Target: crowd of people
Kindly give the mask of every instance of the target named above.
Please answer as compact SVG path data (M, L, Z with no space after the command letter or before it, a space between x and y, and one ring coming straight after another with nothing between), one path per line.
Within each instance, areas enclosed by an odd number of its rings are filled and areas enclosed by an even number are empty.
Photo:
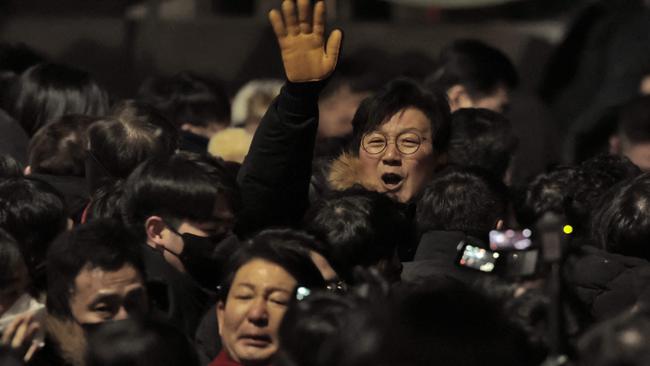
M147 80L131 99L116 101L84 71L49 61L23 46L3 45L0 50L0 113L0 365L102 366L117 365L301 366L538 365L648 365L650 354L650 174L650 97L639 94L617 106L606 151L572 164L550 165L521 184L513 181L513 161L521 144L505 114L520 79L514 65L500 50L476 40L457 40L443 49L435 67L427 69L406 62L398 72L379 75L363 57L351 61L342 56L343 31L326 32L323 1L286 0L268 15L280 48L286 80L253 80L232 99L217 81L187 72Z

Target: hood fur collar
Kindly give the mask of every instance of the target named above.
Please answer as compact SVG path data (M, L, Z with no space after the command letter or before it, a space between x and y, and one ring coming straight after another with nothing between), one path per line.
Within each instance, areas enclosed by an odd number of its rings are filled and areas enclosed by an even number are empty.
M377 191L379 187L372 184L368 178L363 176L359 158L348 153L344 153L331 163L330 170L328 177L328 181L331 189L340 191L352 188L356 186L361 186L368 190Z
M85 335L81 327L69 320L63 320L49 314L44 319L44 329L50 340L54 341L53 346L58 350L61 357L67 363L74 366L84 366L84 358L86 346L86 342Z

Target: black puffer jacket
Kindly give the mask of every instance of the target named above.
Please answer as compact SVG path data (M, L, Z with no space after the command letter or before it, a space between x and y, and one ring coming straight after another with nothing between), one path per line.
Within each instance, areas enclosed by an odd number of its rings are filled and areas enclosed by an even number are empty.
M609 318L625 310L642 303L650 303L650 262L643 259L608 253L591 246L583 246L577 254L569 258L566 267L566 280L569 287L592 317L597 321Z

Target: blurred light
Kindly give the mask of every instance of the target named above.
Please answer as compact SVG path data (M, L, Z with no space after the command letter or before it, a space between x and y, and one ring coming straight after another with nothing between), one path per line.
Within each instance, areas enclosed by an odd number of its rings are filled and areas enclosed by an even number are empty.
M523 236L527 238L531 237L532 233L533 232L529 229L524 229L522 232Z
M563 232L568 235L569 233L570 235L573 231L573 227L570 225L565 225L563 228Z

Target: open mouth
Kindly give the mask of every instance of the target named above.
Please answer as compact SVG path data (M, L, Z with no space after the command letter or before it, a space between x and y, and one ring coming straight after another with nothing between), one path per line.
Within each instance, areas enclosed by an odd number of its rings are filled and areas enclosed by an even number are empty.
M381 176L381 179L386 187L390 189L394 189L399 188L404 179L403 177L397 174L393 173L386 173Z
M245 335L241 337L241 340L247 345L255 347L265 347L269 345L272 341L270 336L268 335Z

